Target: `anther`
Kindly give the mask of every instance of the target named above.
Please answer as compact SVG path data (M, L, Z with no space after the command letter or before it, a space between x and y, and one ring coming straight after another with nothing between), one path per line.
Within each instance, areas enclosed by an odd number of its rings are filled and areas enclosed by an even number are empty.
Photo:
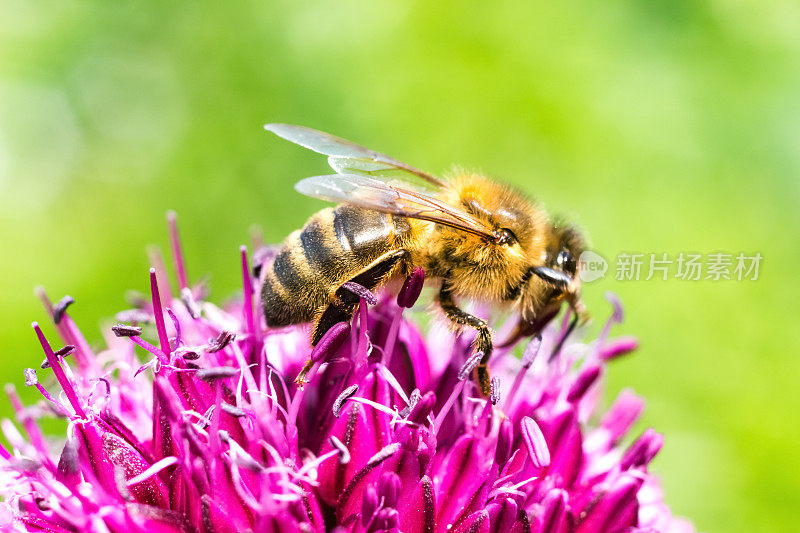
M479 363L484 353L479 351L472 355L462 366L459 371L457 376L459 380L463 381L463 380L467 379L470 374Z
M495 376L491 381L490 396L490 400L492 405L496 405L500 399L500 382L499 378Z
M206 352L210 353L214 353L220 351L226 347L236 337L232 332L224 331L219 334L217 338L210 341Z
M25 381L25 386L36 386L38 383L38 378L35 369L31 368L24 369Z
M210 368L204 368L197 371L196 374L199 379L206 381L211 381L233 377L239 372L239 369L231 367L212 367Z
M56 358L63 358L69 355L75 351L76 347L72 345L67 345L62 348L53 353ZM41 364L41 368L44 369L50 368L50 363L46 358Z
M367 288L357 283L352 281L344 282L341 287L351 292L357 296L362 299L368 304L373 306L377 304L378 300L376 296Z
M55 305L53 313L53 320L55 324L59 324L63 318L64 314L65 314L68 307L76 301L70 295L66 295Z
M116 337L133 337L138 336L142 333L142 328L137 326L131 326L122 324L118 324L111 327L111 331L112 330Z
M333 415L337 418L340 416L342 408L345 402L355 395L359 388L357 384L355 384L350 386L343 390L341 394L337 397L333 403L332 409Z
M191 290L187 287L185 287L180 290L180 298L190 315L194 319L200 318L200 310Z

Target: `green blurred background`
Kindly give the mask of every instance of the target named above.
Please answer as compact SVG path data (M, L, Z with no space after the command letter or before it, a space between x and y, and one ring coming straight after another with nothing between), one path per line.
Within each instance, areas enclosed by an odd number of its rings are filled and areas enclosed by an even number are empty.
M68 293L78 300L70 311L93 342L100 342L98 324L125 306L124 291L147 288L147 243L166 245L165 210L177 209L191 278L212 272L213 296L220 301L239 288L237 245L248 242L250 226L260 224L268 241L279 241L322 204L293 193L295 179L326 171L325 161L261 130L267 121L297 122L345 136L436 173L463 164L520 185L555 211L568 214L589 232L594 249L612 259L619 253L744 252L764 255L758 282L615 281L612 274L586 287L588 305L596 316L605 317L604 291L615 290L626 304L627 322L618 331L638 335L643 349L612 366L608 396L629 385L649 400L645 423L665 433L667 443L652 468L662 476L669 505L707 531L795 531L800 500L798 389L800 331L794 322L798 295L800 163L800 4L794 1L492 2L341 0L278 2L81 2L0 0L0 354L0 381L22 382L22 368L42 360L29 324L45 318L31 289L42 283L55 300Z

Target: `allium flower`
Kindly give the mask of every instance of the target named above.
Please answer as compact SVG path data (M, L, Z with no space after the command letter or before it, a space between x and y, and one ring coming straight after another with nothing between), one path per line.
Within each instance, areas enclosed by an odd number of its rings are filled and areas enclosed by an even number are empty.
M500 349L494 357L492 397L483 399L469 378L474 364L468 336L433 327L427 338L406 318L421 289L423 272L414 271L397 298L352 286L363 298L352 324L340 323L312 350L306 325L268 331L254 296L259 280L242 246L243 299L222 308L206 301L202 285L189 287L173 217L171 235L180 292L171 296L162 266L150 271L151 295L117 317L120 323L105 331L108 348L93 352L67 311L69 297L54 306L43 296L60 338L48 340L36 323L32 324L46 357L42 366L57 381L42 385L34 369L25 370L25 385L37 387L44 399L34 406L22 406L12 386L7 390L21 429L6 419L1 426L11 449L0 446L0 522L4 531L164 533L256 531L551 532L692 531L691 524L673 519L647 466L662 446L662 437L649 428L626 448L619 444L643 409L643 400L625 390L597 423L590 424L598 403L599 382L610 360L636 348L633 339L608 339L610 325L622 319L619 305L598 339L586 344L570 338L558 353L551 354L567 324L552 325L526 347L521 360ZM66 418L66 437L52 440L43 435L36 420L46 415ZM309 356L314 362L302 389L292 381ZM254 263L258 266L270 253L261 248Z

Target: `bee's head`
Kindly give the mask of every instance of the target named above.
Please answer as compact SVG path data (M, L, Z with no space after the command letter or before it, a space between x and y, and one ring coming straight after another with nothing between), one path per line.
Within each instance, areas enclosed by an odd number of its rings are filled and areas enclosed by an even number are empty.
M580 297L580 280L578 276L578 260L585 246L582 236L575 227L557 221L551 224L544 253L543 261L528 268L524 290L520 293L518 304L520 319L518 329L505 344L515 341L519 338L537 334L558 314L565 301L575 313L576 318L583 320L587 317Z
M531 267L532 278L538 278L546 287L544 299L540 304L544 307L559 305L565 300L576 312L580 303L580 281L578 275L578 260L585 248L584 239L575 227L557 220L552 223L550 235L546 249L544 265Z
M546 259L545 264L547 267L562 273L574 279L577 275L578 260L585 247L583 238L575 227L561 222L555 222L552 226L551 238L546 250Z

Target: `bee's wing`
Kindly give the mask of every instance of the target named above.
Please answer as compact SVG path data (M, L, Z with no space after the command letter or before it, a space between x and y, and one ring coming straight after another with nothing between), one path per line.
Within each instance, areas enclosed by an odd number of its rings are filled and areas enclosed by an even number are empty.
M328 156L328 162L337 173L366 175L379 180L395 180L423 190L434 190L445 186L444 182L431 175L383 154L327 133L297 125L271 123L264 126L268 130L285 139L311 150Z
M301 194L334 202L345 202L361 207L406 217L430 221L455 228L493 240L493 229L468 213L432 197L365 176L350 174L335 174L305 178L294 186Z

